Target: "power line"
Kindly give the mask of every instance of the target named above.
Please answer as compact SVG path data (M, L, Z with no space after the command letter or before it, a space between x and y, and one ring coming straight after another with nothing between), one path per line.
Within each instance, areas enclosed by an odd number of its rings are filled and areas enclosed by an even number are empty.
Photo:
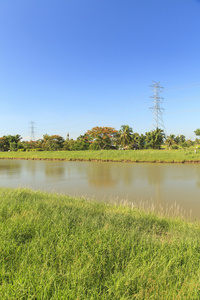
M153 84L149 86L153 88L154 95L149 97L154 99L153 100L154 106L149 108L153 111L153 127L162 129L166 134L166 132L163 119L162 116L164 110L165 109L161 107L161 103L163 102L164 98L160 96L160 94L163 90L164 88L160 86L160 83L157 83L153 81Z
M195 82L191 83L182 85L178 85L176 86L170 87L164 90L168 92L169 91L174 91L174 89L181 88L177 90L188 89L189 89L197 87L200 85L200 82Z

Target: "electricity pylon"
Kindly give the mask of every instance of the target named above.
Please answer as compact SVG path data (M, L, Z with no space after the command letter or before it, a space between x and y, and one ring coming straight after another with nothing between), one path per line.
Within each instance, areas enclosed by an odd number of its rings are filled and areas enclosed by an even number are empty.
M165 130L164 122L162 116L163 112L165 109L161 107L161 103L163 102L164 98L160 96L160 94L163 90L163 87L160 86L160 83L157 83L153 81L153 84L149 86L153 88L154 95L149 97L154 99L153 100L154 106L149 108L152 110L153 114L153 126L156 130L158 128L162 129L166 134L166 128Z
M30 122L30 129L31 141L35 141L35 130L34 132L35 127L34 126L35 122L31 121Z

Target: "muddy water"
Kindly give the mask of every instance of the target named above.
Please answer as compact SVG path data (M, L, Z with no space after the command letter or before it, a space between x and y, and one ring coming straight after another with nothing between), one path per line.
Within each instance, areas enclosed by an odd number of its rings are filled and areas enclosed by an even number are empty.
M158 210L160 206L164 208L171 208L176 202L176 206L182 208L188 215L191 209L194 218L200 219L200 164L166 164L136 163L113 163L91 162L66 162L44 161L6 160L0 160L0 186L17 187L26 187L77 196L85 196L91 198L95 198L101 201L110 201L118 202L125 200L131 203L142 203L146 205L154 205Z

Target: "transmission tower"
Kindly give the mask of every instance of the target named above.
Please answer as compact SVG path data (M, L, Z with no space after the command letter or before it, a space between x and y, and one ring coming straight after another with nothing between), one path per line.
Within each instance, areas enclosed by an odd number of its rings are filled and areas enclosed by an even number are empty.
M160 96L160 94L163 90L163 87L160 86L160 83L157 83L153 81L153 84L149 86L153 88L154 95L149 97L154 99L153 100L154 106L149 108L152 110L153 114L153 126L155 129L159 128L163 130L166 134L166 132L163 119L162 116L163 112L165 109L161 107L161 103L163 102L164 98Z
M30 139L31 141L35 141L35 125L34 127L35 122L31 121L30 122L30 135L31 135Z

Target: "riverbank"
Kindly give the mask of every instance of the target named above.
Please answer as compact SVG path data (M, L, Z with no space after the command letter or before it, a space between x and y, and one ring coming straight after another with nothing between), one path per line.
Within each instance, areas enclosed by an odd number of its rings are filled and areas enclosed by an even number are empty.
M72 161L93 161L128 162L140 162L169 163L186 163L184 162L193 163L200 163L200 150L197 150L197 154L192 150L180 150L125 150L127 151L119 150L88 151L43 151L19 152L0 152L0 159L20 159L43 160L49 160Z
M179 218L172 219L126 206L112 205L60 195L22 189L14 189L0 188L0 238L1 242L0 269L0 299L7 299L130 299L199 299L200 295L199 288L200 254L199 250L200 238L200 224L184 221Z

